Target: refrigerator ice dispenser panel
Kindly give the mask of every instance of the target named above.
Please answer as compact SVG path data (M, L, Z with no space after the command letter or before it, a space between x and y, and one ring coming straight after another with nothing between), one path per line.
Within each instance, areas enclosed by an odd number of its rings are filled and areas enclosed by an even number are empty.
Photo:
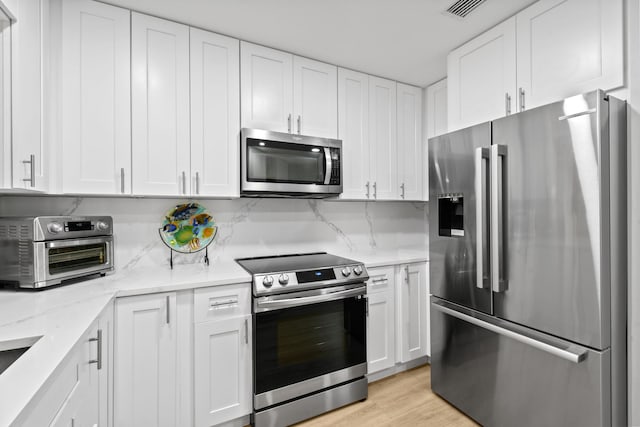
M443 195L438 197L439 236L458 237L464 237L464 197L461 195Z

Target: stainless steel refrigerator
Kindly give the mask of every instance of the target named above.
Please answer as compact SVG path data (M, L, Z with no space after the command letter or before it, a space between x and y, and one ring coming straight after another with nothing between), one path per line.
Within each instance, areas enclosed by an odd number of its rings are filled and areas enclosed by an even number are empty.
M626 104L598 90L429 140L431 337L431 389L484 426L626 426L626 268Z

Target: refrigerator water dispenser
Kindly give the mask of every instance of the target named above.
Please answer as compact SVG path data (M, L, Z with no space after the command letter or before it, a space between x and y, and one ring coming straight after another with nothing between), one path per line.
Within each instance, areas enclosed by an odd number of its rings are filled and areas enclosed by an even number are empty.
M457 237L464 237L464 199L462 195L457 194L455 195L446 195L438 196L439 236Z

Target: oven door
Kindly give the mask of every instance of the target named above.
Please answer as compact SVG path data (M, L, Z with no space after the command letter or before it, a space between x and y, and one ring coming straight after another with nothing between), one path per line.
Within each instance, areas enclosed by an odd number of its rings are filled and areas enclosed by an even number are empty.
M256 298L254 304L254 408L257 410L358 378L366 375L366 286L362 283L350 285Z
M89 238L38 242L34 242L34 276L35 282L34 287L50 286L64 281L92 274L113 270L113 236L102 236Z
M286 194L294 193L339 194L342 190L340 174L341 141L250 129L243 129L241 150L242 168L241 190L245 194L267 193Z

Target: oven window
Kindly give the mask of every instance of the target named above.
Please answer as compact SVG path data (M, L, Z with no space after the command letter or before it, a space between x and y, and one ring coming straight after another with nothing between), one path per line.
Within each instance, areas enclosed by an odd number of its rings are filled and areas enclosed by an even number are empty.
M366 362L366 328L365 299L350 298L343 300L333 301L256 314L255 351L255 368L256 394L288 385L321 375Z
M260 140L247 138L247 180L251 182L271 182L305 184L324 184L326 166L323 148L313 146Z
M92 244L60 248L53 248L49 249L49 273L52 275L74 271L105 264L107 261L107 243L100 243L98 244Z

